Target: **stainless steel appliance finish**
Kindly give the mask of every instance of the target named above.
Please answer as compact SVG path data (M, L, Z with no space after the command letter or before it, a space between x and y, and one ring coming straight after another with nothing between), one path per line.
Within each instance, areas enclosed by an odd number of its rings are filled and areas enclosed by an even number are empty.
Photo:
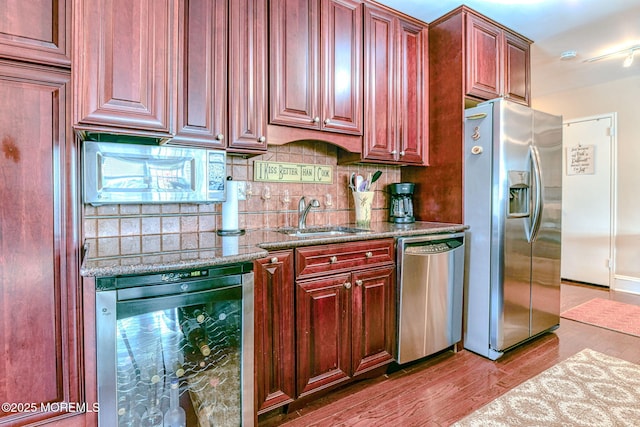
M107 142L83 141L83 190L84 202L92 205L138 203L203 203L220 202L225 200L226 163L226 153L221 150L209 150L192 147L181 147Z
M465 111L464 178L464 222L468 225L465 290L466 321L464 339L465 348L494 360L498 358L508 349L559 325L560 297L560 266L562 123L562 117L548 114L502 99L484 102Z
M396 360L400 364L416 360L442 350L459 342L462 336L463 284L464 262L464 232L455 234L405 237L397 238L397 261L399 290L398 313L398 342Z
M151 411L164 413L168 409L170 383L173 378L179 378L180 394L188 394L188 399L181 398L182 405L188 401L200 423L206 425L237 425L250 426L254 424L253 385L253 275L251 262L209 268L143 275L98 278L96 282L97 378L98 383L99 425L105 427L135 425Z

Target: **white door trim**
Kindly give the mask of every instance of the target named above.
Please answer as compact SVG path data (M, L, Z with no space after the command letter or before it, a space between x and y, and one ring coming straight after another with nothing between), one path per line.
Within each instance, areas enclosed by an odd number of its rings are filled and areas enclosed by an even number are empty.
M609 276L609 285L611 290L616 290L616 277L615 273L616 267L616 244L615 244L617 229L617 175L617 112L609 113L572 119L563 121L563 126L569 124L598 120L605 119L611 120L612 126L611 125L610 168L611 173L610 190L610 216L611 220L610 227L610 246L609 251L610 255Z

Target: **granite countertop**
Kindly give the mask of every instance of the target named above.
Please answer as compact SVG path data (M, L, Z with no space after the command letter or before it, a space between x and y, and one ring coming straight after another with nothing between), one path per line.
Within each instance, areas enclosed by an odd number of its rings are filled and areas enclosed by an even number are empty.
M130 253L116 256L102 256L94 248L100 248L102 238L89 239L85 240L85 255L80 271L81 275L98 277L153 273L210 266L247 262L267 256L269 251L287 249L303 246L316 245L416 235L440 234L458 232L466 230L467 226L460 224L429 222L417 222L409 224L397 224L386 222L372 223L369 231L365 233L298 237L281 233L276 230L248 230L243 236L218 236L215 232L182 237L180 247L170 251ZM109 243L114 244L112 236Z

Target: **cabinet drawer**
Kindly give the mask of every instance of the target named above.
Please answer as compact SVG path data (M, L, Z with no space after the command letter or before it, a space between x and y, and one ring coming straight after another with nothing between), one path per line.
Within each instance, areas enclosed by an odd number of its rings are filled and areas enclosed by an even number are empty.
M362 241L300 248L296 250L296 277L311 277L329 272L334 273L372 266L394 263L394 239L389 239L380 240Z

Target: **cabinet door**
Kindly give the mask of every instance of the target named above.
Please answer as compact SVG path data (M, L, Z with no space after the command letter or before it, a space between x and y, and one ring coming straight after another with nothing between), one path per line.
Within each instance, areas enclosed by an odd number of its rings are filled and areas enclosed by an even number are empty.
M0 57L22 60L57 66L69 67L71 63L70 47L71 36L71 0L47 0L41 1L5 0L0 3Z
M296 311L297 361L297 396L302 397L316 391L349 379L351 370L350 326L351 306L351 275L347 273L314 280L300 281L296 282Z
M293 251L272 252L269 257L255 261L255 337L256 409L259 414L293 401L295 396L294 296Z
M362 14L360 2L348 0L323 0L321 8L322 17L321 30L322 62L321 91L324 97L323 103L322 128L328 130L353 134L362 134L363 113L362 108Z
M366 127L364 134L362 158L368 160L377 160L394 161L397 152L395 148L397 131L396 116L397 95L396 84L396 20L393 14L364 5L364 80L365 94L364 111Z
M319 58L319 0L282 0L270 2L270 22L269 26L270 36L270 123L275 124L288 125L316 129L320 129L320 121L318 107L319 86L318 88Z
M399 150L397 159L402 163L419 164L426 164L428 136L428 38L427 29L403 20L399 20L400 43L399 54L399 70L398 81L399 95L397 112L399 125L398 134Z
M0 169L3 175L0 190L0 275L0 348L3 354L0 364L0 401L12 403L35 403L38 411L0 412L0 424L22 425L69 414L61 412L40 412L40 403L81 402L79 366L80 361L77 299L78 275L78 226L75 172L77 153L67 134L70 124L69 73L37 66L0 61Z
M468 95L477 97L481 99L491 99L502 95L502 79L502 30L495 26L471 14L467 14L467 24L466 91Z
M505 32L504 45L505 43L504 74L505 96L511 100L526 105L530 105L530 44L520 38Z
M119 133L135 130L137 135L148 133L163 137L171 137L171 112L173 108L175 84L170 81L175 74L175 50L177 35L176 20L177 14L175 0L134 1L124 0L86 0L75 2L77 20L74 26L76 37L74 67L74 93L77 98L74 119L76 124L119 129Z
M177 105L176 130L172 143L199 145L214 148L223 148L227 145L225 139L227 124L227 89L226 85L227 71L227 0L204 1L200 0L182 0L179 8L178 31Z
M353 273L353 277L352 346L353 376L357 375L380 366L390 363L393 359L395 343L396 321L394 267L389 267Z
M228 145L229 151L267 151L267 26L267 0L235 0L229 2L230 11L229 48L229 113L230 119Z

